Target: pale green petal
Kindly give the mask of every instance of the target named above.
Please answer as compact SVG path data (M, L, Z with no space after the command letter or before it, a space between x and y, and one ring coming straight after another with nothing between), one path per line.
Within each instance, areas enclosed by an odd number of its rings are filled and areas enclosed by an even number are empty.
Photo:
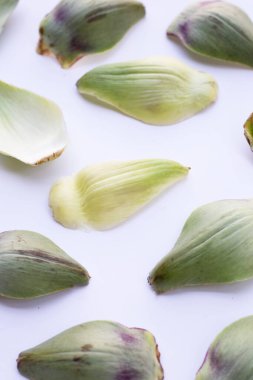
M86 270L50 240L41 234L29 231L19 231L18 230L4 232L0 234L0 295L7 298L24 299L38 297L57 292L78 285L86 285L89 280L89 276Z
M238 321L225 328L217 337L210 347L203 363L196 377L196 380L251 380L253 372L253 315Z
M218 284L231 283L246 280L253 278L253 200L225 200L208 204L197 209L192 213L186 222L182 231L172 251L154 268L149 277L149 281L153 288L157 293L161 293L178 288L194 286Z
M128 29L145 16L145 9L143 4L135 0L63 0L42 20L40 27L40 39L37 50L39 54L50 55L54 55L60 63L62 67L67 68L73 65L79 59L86 55L96 53L102 52L113 47L117 42L123 38Z
M53 185L50 194L50 205L55 219L66 227L73 228L78 228L87 225L99 230L108 229L113 227L123 222L143 207L167 188L187 175L189 169L173 161L154 159L137 161L108 163L90 167L81 171L73 177L64 178Z
M159 352L154 338L152 334L146 330L135 328L128 328L118 323L106 321L94 321L77 326L65 331L42 344L29 350L23 352L19 355L18 362L18 368L21 374L31 380L68 380L72 379L79 380L163 380L163 371L159 361Z
M13 157L27 164L36 165L55 159L63 152L67 142L65 124L62 113L58 106L54 103L48 100L28 91L14 87L3 82L0 82L0 152L5 155Z
M124 63L120 63L105 65L94 69L84 75L77 83L78 91L89 99L95 98L113 107L126 114L149 124L163 125L176 123L193 115L202 110L215 101L217 94L217 85L213 78L209 75L195 70L174 59L159 57Z
M13 11L17 5L19 0L0 0L0 33L1 33L6 23Z
M177 17L168 28L167 35L179 38L186 48L196 53L225 61L238 63L253 67L253 24L247 14L238 7L228 2L217 0L210 1L199 1L190 6Z

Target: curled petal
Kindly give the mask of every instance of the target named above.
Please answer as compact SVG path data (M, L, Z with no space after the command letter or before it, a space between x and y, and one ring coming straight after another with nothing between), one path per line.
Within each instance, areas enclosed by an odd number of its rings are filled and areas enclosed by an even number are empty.
M62 113L58 106L54 103L46 99L28 91L14 87L3 82L0 82L0 152L5 155L13 157L30 165L37 165L54 159L61 155L67 143L65 124Z

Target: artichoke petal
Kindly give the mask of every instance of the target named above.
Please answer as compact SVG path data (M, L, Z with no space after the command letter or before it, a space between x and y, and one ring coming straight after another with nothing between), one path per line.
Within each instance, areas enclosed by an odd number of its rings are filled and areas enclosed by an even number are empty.
M84 268L69 256L49 239L42 235L31 231L16 230L4 232L0 234L0 295L7 298L22 299L32 298L42 296L60 291L78 285L86 285L89 280L89 274Z
M190 117L199 112L215 101L217 94L217 85L213 78L209 75L192 69L175 59L156 57L137 61L105 65L94 69L85 74L77 83L78 92L89 99L96 99L132 117L149 124L160 125L166 125L176 123Z
M253 364L253 316L247 317L237 321L226 328L219 334L211 345L208 351L204 361L196 377L196 380L248 380L252 378Z
M106 321L94 321L79 325L65 331L42 344L29 350L23 352L19 355L18 362L18 368L21 374L31 380L68 380L72 379L79 380L163 380L163 370L159 361L159 354L156 342L152 334L146 330L134 328L128 328L118 323Z
M189 169L174 161L154 159L125 162L115 162L104 164L91 166L81 171L72 177L63 178L53 185L50 192L49 201L55 219L66 227L71 228L78 228L87 225L95 229L102 230L111 228L125 221L147 204L164 190L184 177L188 174Z
M67 68L71 66L80 58L88 54L102 52L113 47L125 34L129 28L145 16L145 8L141 3L135 0L62 0L42 21L40 27L40 38L37 50L39 54L55 56L63 68Z
M194 286L231 283L246 280L253 278L253 238L252 234L253 222L253 200L224 200L205 205L195 210L187 220L179 237L172 251L158 263L149 276L149 281L153 288L157 293L161 293L178 288Z
M64 119L61 111L56 104L44 98L26 90L20 89L0 81L0 152L5 155L13 157L29 165L37 165L54 159L61 155L66 145L67 139Z
M167 35L178 38L186 48L196 53L228 62L233 62L248 66L253 67L253 24L247 14L238 7L226 1L217 0L207 1L200 1L190 6L177 17L168 28Z

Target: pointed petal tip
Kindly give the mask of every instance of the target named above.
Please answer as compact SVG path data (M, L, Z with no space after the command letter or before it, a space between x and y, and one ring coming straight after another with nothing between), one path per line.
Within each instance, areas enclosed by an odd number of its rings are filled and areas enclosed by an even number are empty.
M149 275L147 281L148 279L148 283L152 289L156 294L156 295L160 295L164 292L160 289L159 283L156 280L156 274L152 272L154 272L153 270Z

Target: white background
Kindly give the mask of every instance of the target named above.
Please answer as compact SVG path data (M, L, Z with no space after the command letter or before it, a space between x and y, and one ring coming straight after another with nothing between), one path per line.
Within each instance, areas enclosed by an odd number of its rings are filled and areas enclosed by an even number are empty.
M0 38L0 78L9 83L34 91L55 101L63 110L68 130L70 141L65 153L56 161L33 168L7 157L0 156L1 195L0 200L0 230L24 229L36 231L46 235L87 268L92 278L89 286L32 301L20 301L0 300L0 378L4 380L22 379L16 369L15 361L20 351L38 344L69 327L94 319L106 319L120 322L128 326L145 328L153 332L158 341L166 380L188 380L193 379L204 358L207 348L218 332L231 322L253 313L253 282L227 286L184 290L157 297L146 282L150 270L173 246L189 213L195 208L205 203L219 199L252 197L253 191L253 156L243 135L243 124L253 109L252 87L253 83L253 70L214 63L192 56L178 44L166 38L166 28L174 18L190 1L143 0L147 13L146 17L130 30L115 48L105 53L85 58L68 70L61 69L54 59L37 55L35 49L38 38L38 27L41 20L56 4L55 0L21 0ZM161 127L149 126L123 115L87 102L78 95L75 86L76 81L87 71L101 64L141 58L160 55L177 57L193 67L213 74L219 85L219 95L216 103L198 115L177 125ZM169 190L140 213L121 226L106 232L66 230L54 221L48 207L48 193L51 186L59 177L72 174L89 164L113 160L128 160L151 157L173 159L192 168L188 178ZM253 18L252 0L233 1L240 6Z

